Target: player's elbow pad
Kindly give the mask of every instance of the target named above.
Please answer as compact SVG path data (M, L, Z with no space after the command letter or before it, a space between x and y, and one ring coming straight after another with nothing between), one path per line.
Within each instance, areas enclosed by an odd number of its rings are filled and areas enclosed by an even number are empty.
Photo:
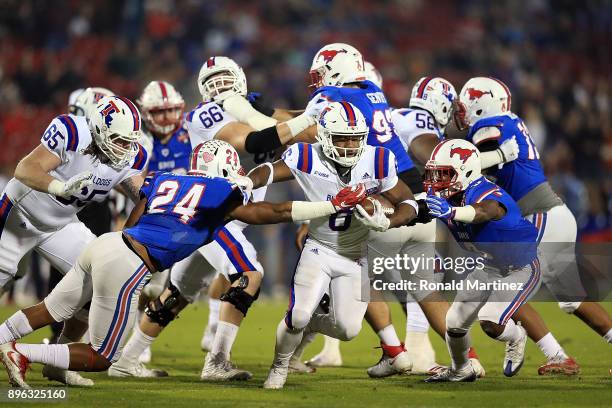
M273 126L259 131L253 131L248 134L245 141L245 150L249 153L255 154L258 153L266 153L279 148L282 144L275 125Z
M410 169L402 172L398 174L399 178L409 187L414 194L419 193L424 191L423 182L422 176L417 169L414 167Z

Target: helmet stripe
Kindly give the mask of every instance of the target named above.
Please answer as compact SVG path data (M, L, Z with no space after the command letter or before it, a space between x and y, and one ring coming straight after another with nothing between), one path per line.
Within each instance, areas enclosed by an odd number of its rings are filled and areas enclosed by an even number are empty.
M204 144L205 143L200 143L200 144L196 146L192 153L190 169L192 171L197 170L197 158L199 151L203 148Z
M349 103L345 101L340 102L344 109L346 113L349 124L349 126L353 127L356 126L356 115L353 108L350 103Z
M511 94L509 89L506 85L505 83L498 79L493 77L488 77L491 79L495 81L503 87L507 95L508 104L507 109L509 112L511 109Z
M418 98L422 98L423 94L427 84L431 81L432 77L425 77L418 88L416 97Z
M118 96L117 98L121 100L127 105L131 112L133 118L134 124L134 131L138 131L140 128L140 117L139 113L137 109L132 102L128 99L127 98Z
M158 81L158 85L159 85L162 96L162 98L164 101L165 103L168 99L168 95L166 87L163 81Z
M215 57L210 57L207 61L207 67L209 68L214 66L215 64Z
M431 159L434 160L436 155L440 149L445 143L450 142L450 140L445 140L437 145L434 149L431 156Z

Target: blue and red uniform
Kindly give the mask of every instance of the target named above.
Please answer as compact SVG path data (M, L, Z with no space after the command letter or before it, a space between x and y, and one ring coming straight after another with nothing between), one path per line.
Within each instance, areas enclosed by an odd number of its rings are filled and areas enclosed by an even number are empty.
M124 232L146 247L148 253L160 271L167 269L213 239L215 231L226 224L225 216L230 206L244 198L241 190L225 179L191 175L180 175L172 173L157 173L149 177L141 189L141 196L147 199L145 212L134 226L124 230Z
M153 138L153 147L148 167L148 172L169 171L181 174L186 174L189 169L189 160L192 149L188 133L184 126L180 126L172 135L167 143L162 143L158 138Z

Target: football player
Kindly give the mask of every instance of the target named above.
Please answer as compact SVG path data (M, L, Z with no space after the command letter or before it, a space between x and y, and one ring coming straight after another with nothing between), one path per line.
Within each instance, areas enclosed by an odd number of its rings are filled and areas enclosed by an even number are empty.
M327 217L340 210L347 211L365 197L365 189L344 189L329 201L311 202L260 203L245 205L248 201L252 182L239 175L240 163L236 151L227 143L220 141L209 141L195 147L190 164L190 175L178 175L171 173L157 173L141 190L141 199L131 214L123 231L105 234L89 244L65 277L43 302L14 314L0 326L0 359L8 372L10 385L29 388L24 378L29 362L49 364L65 369L84 371L104 371L120 357L127 330L134 321L137 300L142 287L151 274L166 269L212 239L214 231L232 217L253 224L299 221L313 217ZM16 344L15 340L55 321L63 320L72 315L87 301L91 301L90 343L72 343L68 345ZM244 276L231 287L229 294L247 307L260 288ZM155 312L163 315L176 304L176 298L170 296L164 300L163 308Z
M90 201L102 202L114 187L121 187L132 199L137 200L139 189L143 179L141 174L147 162L146 152L136 143L140 133L140 116L134 104L125 98L112 96L101 98L95 108L87 111L88 117L61 114L49 124L41 139L41 144L19 162L15 170L15 177L9 181L0 199L0 291L11 281L24 254L33 249L64 275L69 270L84 247L96 237L75 215ZM77 314L71 324L65 327L61 341L66 342L79 340L87 328L87 311L83 310ZM71 379L57 372L49 377L71 383ZM70 329L75 320L82 323ZM77 381L81 385L92 385Z
M460 139L443 141L434 150L427 164L425 185L428 189L427 203L431 215L445 222L454 237L473 257L482 259L482 267L476 267L466 278L467 285L458 291L446 317L446 341L452 360L452 367L425 380L427 382L474 382L477 376L468 357L470 343L469 330L476 317L487 335L507 344L503 367L505 376L516 376L523 363L527 336L525 330L511 318L515 311L535 293L540 286L541 276L537 252L537 231L533 225L522 218L519 207L509 194L481 175L481 157L476 147L467 141ZM500 285L505 283L508 288L489 289L488 285L483 288L480 284L494 281ZM518 247L507 250L509 242ZM469 283L477 283L477 288L470 288Z
M301 342L304 333L321 333L346 341L358 335L368 303L361 292L362 286L363 243L367 240L370 228L382 231L405 224L415 218L418 206L409 188L397 177L394 154L385 148L366 145L365 140L369 132L364 115L352 104L345 101L331 103L323 109L317 124L317 144L294 144L283 154L282 159L273 164L265 163L250 173L256 187L295 178L310 201L333 197L332 191L340 186L354 186L364 182L369 194L382 193L397 209L389 219L384 213L380 203L375 200L373 214L369 214L358 204L357 212L347 211L327 218L319 218L311 220L309 237L303 249L292 280L289 308L285 317L278 325L274 361L264 385L266 389L278 389L283 387L288 374L290 358ZM330 303L328 313L314 313L325 293L329 291ZM366 298L369 294L369 282L365 280Z
M506 162L500 158L492 164L489 173L503 189L507 191L518 204L524 217L534 224L538 230L538 243L543 243L543 280L547 287L559 300L560 309L568 313L573 313L584 321L608 342L612 342L612 321L609 315L599 304L592 302L572 301L586 296L579 277L574 255L577 230L576 220L572 213L552 189L545 176L539 158L539 153L523 121L511 111L511 95L507 86L496 78L476 77L466 82L459 97L459 104L455 117L459 127L469 128L467 139L473 142L482 152L495 151L500 144L512 138L517 141L520 151L517 158L499 166L494 164ZM539 374L557 373L576 374L580 371L577 363L567 355L534 309L527 305L518 311L514 319L522 321L530 337L541 349L548 361L537 370Z
M263 268L257 259L257 253L242 231L247 225L237 221L229 223L219 230L212 242L204 246L190 256L174 265L171 272L170 285L162 295L149 304L149 317L144 316L134 334L127 343L125 352L120 362L113 366L114 375L133 375L138 357L154 340L168 323L174 318L175 314L166 315L163 321L159 319L160 314L154 312L162 307L161 299L173 294L180 300L179 307L171 309L176 313L194 300L201 289L208 285L218 271L228 283L222 286L220 305L216 304L214 298L211 302L211 315L216 311L220 317L210 350L206 357L201 376L201 380L244 380L253 376L247 371L238 369L229 360L230 351L237 335L239 326L246 313L243 303L229 295L230 284L238 281L243 274L248 273L250 281L253 285L259 284L263 276ZM274 150L287 143L316 121L308 111L286 122L276 125L276 120L258 113L246 99L246 78L241 68L231 58L216 56L208 59L203 65L198 76L198 87L204 101L186 115L185 124L192 146L211 140L220 140L228 142L236 149L245 168L250 169L263 162L274 160ZM250 124L240 122L224 109L229 105L248 112ZM254 202L264 198L266 187L253 191Z
M187 131L183 124L184 117L183 113L185 104L182 96L171 83L163 81L151 81L144 89L137 102L142 113L143 127L143 133L148 141L146 145L150 157L146 172L170 171L176 174L186 174L189 168L189 159L191 152L191 145ZM144 312L144 306L151 300L159 296L165 287L168 280L169 271L163 271L154 275L143 289L138 310ZM148 346L137 360L142 364L130 364L125 367L128 371L132 370L134 376L147 377L163 374L158 370L149 370L143 364L151 362L151 350ZM109 375L122 374L124 370L116 369L122 365L119 363L109 369Z

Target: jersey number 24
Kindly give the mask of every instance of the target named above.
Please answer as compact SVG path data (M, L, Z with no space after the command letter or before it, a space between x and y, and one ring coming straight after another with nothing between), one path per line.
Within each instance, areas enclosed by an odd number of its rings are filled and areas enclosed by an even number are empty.
M194 184L178 201L170 211L179 215L182 222L187 223L192 219L195 214L196 209L207 186L203 184ZM165 213L171 208L167 205L172 203L179 188L179 183L174 180L167 180L160 183L153 199L149 207L149 213Z

